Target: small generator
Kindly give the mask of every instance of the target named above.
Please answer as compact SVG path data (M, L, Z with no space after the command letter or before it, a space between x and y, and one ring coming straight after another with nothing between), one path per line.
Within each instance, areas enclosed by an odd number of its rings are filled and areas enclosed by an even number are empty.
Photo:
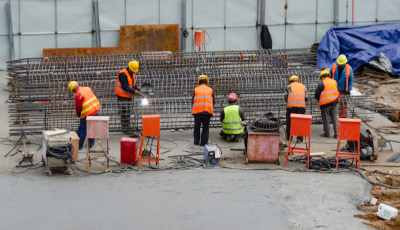
M217 145L213 144L206 144L204 147L204 162L206 165L210 165L215 166L219 164L219 161L221 157L222 153L221 149Z

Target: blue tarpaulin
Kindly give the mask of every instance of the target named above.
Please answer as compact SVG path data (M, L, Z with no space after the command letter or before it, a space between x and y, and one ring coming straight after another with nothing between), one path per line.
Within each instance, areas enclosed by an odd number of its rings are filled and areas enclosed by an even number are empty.
M386 23L380 24L358 26L334 26L329 29L320 42L317 53L317 67L326 68L334 64L339 54L345 54L348 59L348 64L354 69L356 69L362 65L380 57L382 52L391 62L393 72L400 76L400 23Z

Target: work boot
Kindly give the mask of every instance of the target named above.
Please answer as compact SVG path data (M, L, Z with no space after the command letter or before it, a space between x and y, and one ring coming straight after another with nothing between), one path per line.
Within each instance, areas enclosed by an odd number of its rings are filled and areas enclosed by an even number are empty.
M240 136L239 135L235 135L235 142L239 142L240 138Z
M338 139L338 136L336 134L332 137L335 139Z
M319 135L321 136L319 137L323 137L328 138L331 136L329 136L324 133Z
M226 142L231 142L232 138L232 136L230 135L228 135L226 140L228 141Z

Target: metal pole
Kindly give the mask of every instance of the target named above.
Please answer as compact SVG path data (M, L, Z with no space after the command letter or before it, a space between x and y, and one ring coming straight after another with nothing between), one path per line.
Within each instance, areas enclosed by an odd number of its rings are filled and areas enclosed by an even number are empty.
M339 0L335 0L334 5L335 3L334 8L334 22L335 24L333 25L338 26L339 24Z
M95 24L96 38L97 47L101 47L101 43L100 30L99 13L98 2L98 0L94 0L93 3L95 20Z
M184 52L186 51L186 38L188 35L188 31L186 29L186 6L187 0L182 0L182 32L181 47L181 51Z
M267 1L263 0L261 2L262 6L261 4L261 17L260 21L263 26L265 23L265 10L266 2Z
M7 20L8 22L9 36L10 54L10 59L13 60L15 59L14 46L13 34L12 19L11 10L11 6L10 2L7 2L6 5Z

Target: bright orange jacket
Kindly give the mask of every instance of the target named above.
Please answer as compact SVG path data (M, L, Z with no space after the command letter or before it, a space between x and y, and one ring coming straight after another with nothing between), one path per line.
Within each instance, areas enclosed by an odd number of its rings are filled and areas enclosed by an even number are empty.
M300 107L305 108L305 88L303 84L298 82L293 82L289 85L291 86L291 91L288 96L287 103L287 108L296 107Z
M116 94L121 97L126 98L132 98L132 94L129 92L125 91L122 87L121 83L119 79L119 75L123 73L125 73L127 77L128 82L128 86L131 87L135 84L135 76L134 72L132 76L131 76L126 68L125 68L119 72L118 75L117 79Z
M347 64L345 65L346 69L346 92L348 92L349 77L350 75L350 68L349 64ZM338 65L335 63L332 68L332 78L336 77L335 76L335 73L337 69ZM338 80L339 78L341 76L338 76Z
M213 104L212 89L204 84L201 85L195 88L195 93L194 97L192 110L192 114L195 114L203 112L207 112L212 115L213 115Z
M319 107L330 103L334 101L338 98L339 94L336 81L330 78L327 77L322 80L322 81L324 85L324 89L321 93L319 101Z
M89 87L79 87L76 92L82 94L80 95L84 97L84 100L82 104L81 117L83 119L98 112L101 108L101 106L97 98Z

